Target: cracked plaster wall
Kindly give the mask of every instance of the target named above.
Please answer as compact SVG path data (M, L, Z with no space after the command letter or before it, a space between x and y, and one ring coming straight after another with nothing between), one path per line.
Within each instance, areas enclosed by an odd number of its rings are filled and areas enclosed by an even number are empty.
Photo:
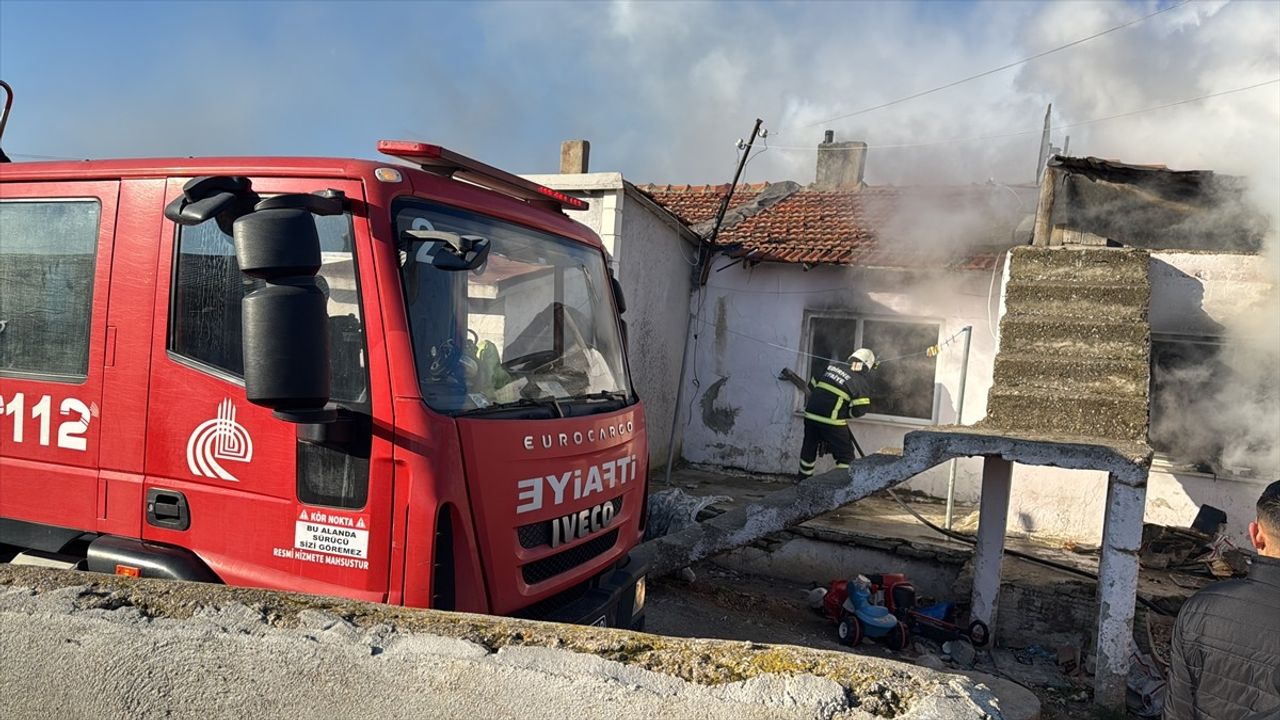
M712 268L702 305L696 350L691 348L685 390L683 458L691 462L772 475L795 474L803 431L800 394L789 384L776 378L783 366L807 377L807 362L795 350L807 347L805 313L831 312L887 319L894 318L938 322L940 341L970 324L974 327L963 420L970 423L984 415L995 350L985 311L992 279L989 272L936 273L818 267L806 272L798 265L762 264L750 269L738 265L716 272L730 261L720 256ZM954 423L962 353L959 341L939 355L935 391L938 420L942 424ZM887 446L901 446L903 434L921 426L890 420L864 420L854 423L854 433L868 454ZM958 497L976 501L980 482L980 461L959 460ZM912 488L937 495L945 494L948 469L944 466L923 473L908 484ZM829 456L819 459L818 472L834 467Z
M871 314L942 320L941 339L969 323L975 326L963 421L968 425L984 416L996 347L987 328L986 306L990 275L966 272L959 293L919 292L918 284L903 283L901 271L856 271L823 267L804 272L799 266L761 265L747 271L738 266L710 275L698 347L689 364L697 369L700 388L687 376L683 455L690 462L786 476L795 472L802 433L798 393L775 376L784 365L803 374L804 364L796 352L770 347L741 337L746 335L789 348L802 348L806 309L868 310ZM1153 334L1215 334L1230 316L1251 305L1266 289L1266 260L1259 256L1194 252L1156 252L1151 262L1152 304L1150 315ZM1014 471L1008 531L1097 545L1101 537L1106 495L1106 473L1017 465ZM1247 542L1246 531L1264 481L1175 472L1157 458L1151 471L1146 512L1147 522L1188 526L1200 504L1209 504L1228 512L1228 531L1237 542ZM940 425L954 422L953 394L958 384L960 352L958 344L942 352L937 376ZM914 427L883 422L858 421L853 429L866 452L902 445L902 436ZM980 461L958 460L957 500L976 503L980 492ZM906 487L944 498L948 471L945 464L914 477ZM717 431L704 420L702 402L714 385L713 412L736 412L729 432ZM807 290L849 287L845 292L811 293ZM715 332L721 303L724 307L722 332ZM829 457L819 460L819 473L833 466ZM995 297L993 315L1001 309Z

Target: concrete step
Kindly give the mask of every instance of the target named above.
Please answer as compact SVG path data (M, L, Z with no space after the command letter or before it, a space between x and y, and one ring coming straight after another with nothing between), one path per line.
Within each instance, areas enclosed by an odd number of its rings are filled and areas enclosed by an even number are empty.
M1146 363L1148 359L1149 327L1145 322L1102 319L1051 319L1046 317L1007 315L1000 323L1000 353L1022 356L1040 356L1047 360L1096 359L1139 361Z
M985 424L1057 436L1093 437L1146 443L1148 420L1148 403L1146 397L1128 397L1090 394L1064 389L1058 392L1010 389L996 385L989 395Z
M1071 358L1048 358L1036 355L1016 355L1002 352L995 360L994 385L1004 389L1019 391L1052 392L1065 394L1084 393L1091 395L1108 395L1130 397L1146 397L1149 386L1149 364L1136 360L1102 360Z
M1107 284L1116 283L1148 284L1149 253L1144 250L1128 248L1062 248L1020 247L1013 250L1009 278L1023 282L1054 281Z
M1005 295L1006 313L1011 316L1057 317L1066 318L1088 318L1105 317L1115 320L1141 321L1146 319L1150 298L1150 287L1144 284L1124 283L1089 284L1059 281L1028 282L1021 280L1012 280L1006 286Z

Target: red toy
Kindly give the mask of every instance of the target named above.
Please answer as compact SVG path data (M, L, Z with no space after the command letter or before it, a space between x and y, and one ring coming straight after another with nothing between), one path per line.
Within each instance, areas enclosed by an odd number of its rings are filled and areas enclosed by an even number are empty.
M976 647L984 647L990 639L989 627L980 620L973 620L965 630L955 622L956 614L955 606L950 603L940 603L924 608L918 606L916 590L904 574L879 574L869 576L873 593L873 602L881 603L909 627L912 632L940 642L963 638L967 639Z
M910 639L910 629L907 623L898 618L887 608L872 601L873 586L868 578L860 576L855 580L832 582L823 597L821 608L825 615L837 623L837 635L842 645L857 646L865 636L881 641L892 650L900 650L906 647Z
M965 638L976 647L984 647L990 638L989 627L980 620L974 620L964 629L955 622L957 612L953 603L939 603L926 607L918 607L916 590L904 574L886 573L867 576L865 586L850 599L849 581L833 581L822 599L822 613L838 623L838 636L842 643L851 646L859 644L864 636L880 639L891 649L898 650L906 646L912 634L919 634L939 642ZM888 623L885 614L897 619L897 623Z

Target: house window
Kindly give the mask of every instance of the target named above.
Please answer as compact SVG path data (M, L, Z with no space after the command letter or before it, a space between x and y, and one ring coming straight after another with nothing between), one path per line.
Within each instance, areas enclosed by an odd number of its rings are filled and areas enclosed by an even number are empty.
M925 351L938 342L940 325L936 323L895 321L844 316L812 316L809 320L809 378L822 374L829 359L845 360L858 347L869 347L883 363L873 374L874 387L870 414L880 416L918 421L934 421L936 360Z
M1221 385L1229 375L1223 363L1221 340L1205 337L1181 337L1177 338L1153 338L1151 345L1150 414L1149 441L1151 447L1177 468L1188 471L1215 474L1223 470L1221 459L1227 439L1221 432L1210 430L1204 419L1217 411L1210 405L1221 395Z

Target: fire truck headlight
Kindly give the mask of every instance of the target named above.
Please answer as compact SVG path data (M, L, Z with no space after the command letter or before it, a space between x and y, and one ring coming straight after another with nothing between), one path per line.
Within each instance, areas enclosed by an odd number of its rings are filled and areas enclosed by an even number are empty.
M646 598L646 586L645 577L641 576L638 580L635 586L633 606L632 610L633 614L638 613L644 609Z

